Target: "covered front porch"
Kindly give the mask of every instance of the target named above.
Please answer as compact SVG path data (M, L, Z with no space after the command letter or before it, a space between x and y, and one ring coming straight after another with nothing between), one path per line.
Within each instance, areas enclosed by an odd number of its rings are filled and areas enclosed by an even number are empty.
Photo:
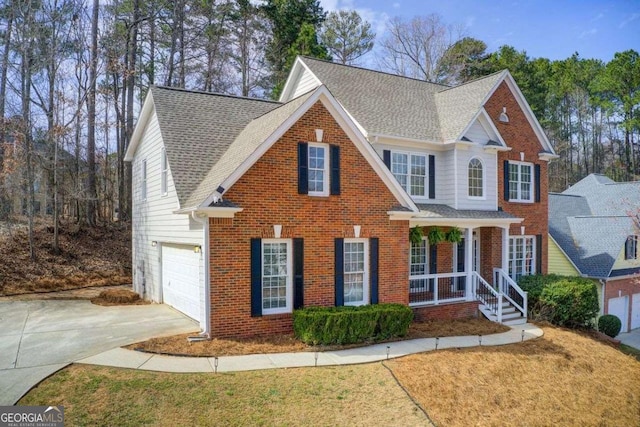
M479 302L479 309L488 319L502 323L513 324L526 321L527 305L527 295L518 286L511 276L518 267L524 270L526 264L535 262L531 247L511 248L519 252L515 261L509 255L511 241L509 231L512 224L519 224L523 220L499 211L468 211L458 210L442 205L421 205L421 214L412 216L409 220L410 230L410 263L408 283L409 305L416 308L440 306L450 304Z

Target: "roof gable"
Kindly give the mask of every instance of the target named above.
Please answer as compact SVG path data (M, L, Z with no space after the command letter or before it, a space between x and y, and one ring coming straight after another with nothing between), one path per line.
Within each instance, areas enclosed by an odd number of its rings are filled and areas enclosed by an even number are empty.
M140 142L147 122L151 114L156 114L180 206L184 206L198 187L201 180L219 160L236 137L246 126L253 119L280 106L280 103L268 101L161 87L152 87L146 99L129 148L125 160L131 161Z

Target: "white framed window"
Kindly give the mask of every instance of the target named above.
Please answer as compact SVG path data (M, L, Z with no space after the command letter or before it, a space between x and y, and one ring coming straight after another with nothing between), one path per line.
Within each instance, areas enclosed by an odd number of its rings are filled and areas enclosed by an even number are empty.
M533 164L531 163L509 161L509 201L522 202L533 202L534 198L533 179Z
M427 279L417 277L428 274L428 270L429 266L428 261L428 243L425 237L420 243L411 242L410 253L410 292L422 292L427 290Z
M329 196L329 166L328 145L326 144L314 143L308 143L308 194L314 196Z
M522 276L535 274L536 258L535 236L518 236L509 238L509 276L516 281Z
M292 311L292 247L290 239L262 239L262 314L269 314L288 313Z
M625 260L634 260L638 259L638 236L632 235L627 237L625 244Z
M147 160L143 158L141 165L141 197L143 201L147 199Z
M369 299L368 248L368 239L344 239L344 305L363 305L368 303Z
M427 155L418 153L400 152L395 151L391 153L391 171L400 184L411 196L422 197L426 196L427 180Z
M478 158L473 157L469 162L468 167L468 194L469 198L473 198L484 199L484 178L483 174L484 172L483 165L482 161Z
M168 163L166 151L163 147L161 154L161 192L162 196L167 195L168 189Z

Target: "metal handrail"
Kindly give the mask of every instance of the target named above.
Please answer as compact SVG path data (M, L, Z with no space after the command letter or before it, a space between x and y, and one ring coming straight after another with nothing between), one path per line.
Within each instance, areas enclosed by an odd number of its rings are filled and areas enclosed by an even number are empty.
M521 312L524 318L527 318L528 293L518 286L516 282L502 269L496 268L494 271L494 278L496 272L498 275L498 288L508 301L510 301L515 308Z
M476 272L472 271L473 291L476 299L483 303L497 318L497 322L502 323L502 310L503 294L497 291Z

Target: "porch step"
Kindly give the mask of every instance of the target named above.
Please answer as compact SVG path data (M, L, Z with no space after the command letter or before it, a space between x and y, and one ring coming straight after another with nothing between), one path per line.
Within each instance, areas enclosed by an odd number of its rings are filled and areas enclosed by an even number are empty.
M502 306L502 324L509 326L512 326L526 323L527 321L526 317L523 316L521 312L516 309L509 301L503 301ZM479 307L480 312L489 320L494 322L498 322L497 315L492 312L489 307L485 306L484 304L480 304Z

